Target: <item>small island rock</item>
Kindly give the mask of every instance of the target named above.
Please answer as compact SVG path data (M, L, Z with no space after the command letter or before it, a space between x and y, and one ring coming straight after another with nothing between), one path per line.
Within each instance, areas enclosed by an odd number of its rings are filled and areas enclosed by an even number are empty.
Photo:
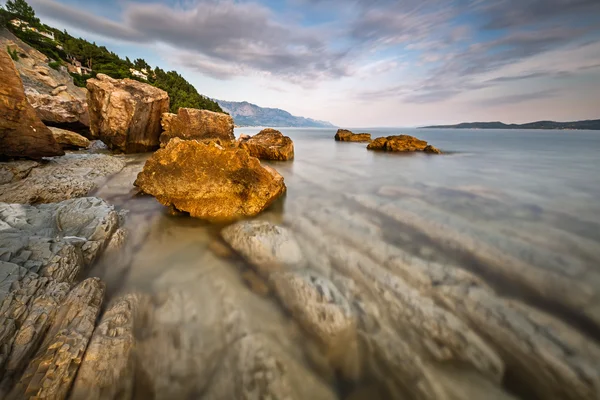
M162 127L164 131L160 137L160 143L161 147L165 147L170 140L176 137L185 140L214 140L218 139L224 142L233 142L235 139L233 118L227 114L214 112L206 110L187 108L180 108L178 114L166 113L162 115Z
M169 97L167 92L147 84L129 79L117 80L103 74L98 74L96 78L87 81L91 136L100 138L110 149L126 153L132 153L152 151L159 147L159 139L161 132L161 117L169 108Z
M286 189L282 176L272 168L261 166L259 160L250 156L246 150L234 147L224 148L214 142L190 140L174 138L164 148L157 151L146 163L143 170L138 176L134 184L144 192L154 196L162 204L190 214L191 216L212 221L229 221L256 215L273 203Z
M289 137L285 136L278 130L267 128L256 135L244 140L240 140L240 147L247 150L251 156L266 160L273 160L286 161L294 159L294 146L293 142Z
M348 130L343 129L339 129L334 137L336 141L359 142L371 142L371 135L367 133L362 133L356 134Z
M431 153L442 154L439 150L427 143L427 142L408 135L395 135L397 136L380 137L371 142L366 149L373 150L395 152L410 152L421 151Z

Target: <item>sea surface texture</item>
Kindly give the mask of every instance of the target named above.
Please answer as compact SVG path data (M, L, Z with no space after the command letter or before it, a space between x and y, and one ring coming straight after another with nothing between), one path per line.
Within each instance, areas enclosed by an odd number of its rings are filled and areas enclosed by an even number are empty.
M417 136L443 151L444 155L378 153L366 150L366 143L334 142L335 129L280 129L295 141L295 161L267 163L284 175L288 193L258 218L261 235L250 256L233 251L220 232L226 228L171 214L150 196L134 196L132 185L147 156L126 156L128 166L95 194L130 212L124 217L131 232L124 251L106 255L90 274L105 279L110 299L132 292L144 299L135 326L135 393L139 398L356 399L512 399L567 400L600 399L600 131L587 131L362 129L376 137L402 133ZM256 134L259 128L239 128L236 133ZM240 232L229 230L229 239Z

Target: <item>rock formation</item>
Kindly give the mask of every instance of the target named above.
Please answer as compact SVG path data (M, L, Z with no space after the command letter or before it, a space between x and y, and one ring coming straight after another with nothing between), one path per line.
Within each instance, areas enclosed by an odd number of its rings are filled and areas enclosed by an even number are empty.
M233 142L235 139L233 118L226 114L203 110L188 108L180 108L177 114L167 113L163 114L162 119L162 126L164 131L160 137L161 147L164 147L172 138L179 138L185 140L205 140L209 139L214 140L218 139L224 142Z
M89 127L90 123L87 103L85 89L77 88L70 92L65 85L54 88L50 94L39 93L36 89L30 88L26 89L25 93L29 102L34 108L41 119L47 124L57 126L61 126L82 129Z
M177 138L170 140L165 148L159 150L152 155L135 181L135 185L144 192L154 196L162 204L190 214L191 216L210 220L230 220L257 215L284 193L285 187L282 176L270 167L263 167L257 159L250 156L245 150L237 148L224 148L213 142L201 142L194 140L183 140Z
M410 152L421 151L436 154L442 154L439 150L427 143L427 142L408 135L398 135L396 136L381 137L374 140L367 146L367 149L372 150L395 152Z
M124 160L111 156L99 154L68 154L42 163L38 163L27 161L17 161L0 163L0 202L15 203L50 203L87 195L109 176L121 170L125 165Z
M248 151L249 154L254 157L265 160L273 160L286 161L294 159L294 145L291 139L275 129L268 128L245 140L240 141L240 147Z
M362 142L371 142L371 134L366 133L362 133L356 134L348 130L343 129L339 129L335 136L335 141Z
M55 140L50 131L40 120L27 100L24 93L23 84L11 58L5 50L1 48L0 53L0 92L0 156L17 157L25 157L37 159L65 154Z
M63 149L75 149L86 148L90 146L90 141L86 138L77 133L59 128L51 127L48 129L50 129L55 139Z
M103 74L98 74L96 79L89 79L87 83L91 134L103 141L110 149L126 153L131 153L152 151L159 147L159 139L161 132L161 117L169 108L169 98L166 92L150 85L129 79L117 80Z

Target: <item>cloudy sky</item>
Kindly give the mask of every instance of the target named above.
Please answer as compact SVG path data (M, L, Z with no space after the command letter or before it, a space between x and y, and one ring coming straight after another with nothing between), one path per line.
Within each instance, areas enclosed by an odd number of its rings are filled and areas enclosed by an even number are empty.
M203 94L215 98L236 101L247 101L263 106L283 108L294 114L326 120L348 127L402 126L470 121L526 122L541 119L568 120L600 118L600 0L230 0L85 0L28 0L43 22L106 46L122 56L145 58L151 65L179 71Z

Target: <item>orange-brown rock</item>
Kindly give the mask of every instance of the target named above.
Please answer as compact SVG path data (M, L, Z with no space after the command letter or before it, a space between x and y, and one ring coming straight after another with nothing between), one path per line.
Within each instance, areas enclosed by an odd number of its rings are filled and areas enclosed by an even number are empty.
M75 149L86 148L90 145L90 141L86 138L82 136L77 133L67 130L59 128L53 127L49 127L56 141L60 144L63 149Z
M117 80L103 74L98 74L96 78L87 81L90 128L93 137L99 137L110 149L126 153L146 152L158 149L161 130L161 117L169 108L169 96L166 92L148 84L129 79Z
M366 148L370 150L374 150L396 152L406 152L425 151L423 152L442 154L439 150L427 143L427 142L408 135L398 135L396 136L380 137L371 142Z
M28 102L25 95L22 81L9 55L4 49L0 49L0 156L17 157L26 157L34 159L53 156L63 155L64 152L54 138L51 132L41 121L32 107Z
M234 131L234 122L232 117L226 114L204 110L188 108L180 108L178 114L166 113L162 115L162 126L164 131L160 137L160 143L163 148L172 138L179 138L185 140L197 140L218 139L225 142L232 142L235 140Z
M343 129L339 129L335 136L335 141L362 142L371 142L371 135L367 133L362 133L356 134L348 130Z
M247 150L251 156L266 160L276 160L283 161L292 160L294 157L294 145L291 139L275 129L267 128L256 135L246 140L240 141L240 147Z
M228 221L256 215L273 203L286 189L282 176L270 167L262 167L258 159L250 156L246 150L234 147L224 148L214 142L208 141L186 140L174 138L164 148L157 151L146 163L143 170L138 176L134 184L144 192L155 196L160 203L188 213L192 216L212 221Z

